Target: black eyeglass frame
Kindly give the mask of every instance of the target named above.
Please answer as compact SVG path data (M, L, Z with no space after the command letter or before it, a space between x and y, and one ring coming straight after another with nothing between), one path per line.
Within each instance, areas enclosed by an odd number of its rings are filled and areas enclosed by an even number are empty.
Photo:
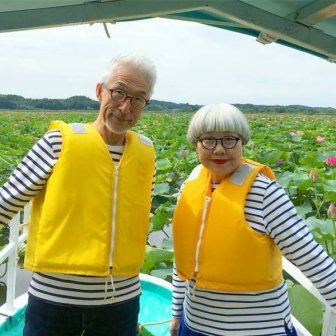
M123 102L127 100L128 99L130 99L130 104L131 102L132 107L140 110L144 109L150 102L149 100L141 96L132 96L128 95L126 91L123 89L119 88L115 89L111 89L107 88L105 84L103 84L103 88L108 91L109 91L111 99L116 102ZM114 91L121 91L125 93L125 97L120 100L117 100L112 97ZM144 99L144 106L142 107L138 107L134 105L133 100L135 98L139 98Z
M241 140L241 138L240 137L230 136L226 136L221 138L210 137L200 138L196 140L201 143L202 147L207 150L212 150L216 148L218 144L219 141L225 149L231 149L235 148L239 140ZM234 139L235 139L235 143L231 146L228 147L228 146L224 144L224 139L229 139L227 138ZM216 143L215 141L214 146L208 147L204 145L204 140L216 140Z

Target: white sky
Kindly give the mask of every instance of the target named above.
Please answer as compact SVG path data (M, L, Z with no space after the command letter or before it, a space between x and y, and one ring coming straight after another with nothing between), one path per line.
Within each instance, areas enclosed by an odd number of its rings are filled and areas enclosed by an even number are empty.
M109 24L108 27L111 38L107 38L102 24L72 26L39 30L5 33L0 33L0 93L21 95L27 98L66 98L76 95L83 95L95 99L95 86L107 64L114 56L126 53L134 53L146 56L155 62L158 74L158 81L152 98L179 103L204 104L220 102L261 104L270 105L276 104L283 105L297 104L311 106L336 107L336 65L315 56L277 44L263 45L259 43L252 37L194 23L160 19L152 19L125 23Z

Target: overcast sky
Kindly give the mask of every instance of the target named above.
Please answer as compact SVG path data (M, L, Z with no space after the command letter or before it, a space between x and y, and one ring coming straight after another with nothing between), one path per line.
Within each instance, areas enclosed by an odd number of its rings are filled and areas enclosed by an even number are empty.
M312 106L336 107L336 65L318 57L276 44L262 45L253 37L193 23L161 19L153 19L125 23L109 24L108 28L111 38L107 38L102 24L70 26L66 27L6 33L0 33L0 94L15 94L30 98L66 98L76 95L84 95L95 99L95 86L107 64L114 56L130 52L146 56L155 62L158 74L158 81L152 98L180 103L203 104L220 102L235 103L247 103L271 105L275 104L284 105L296 104Z

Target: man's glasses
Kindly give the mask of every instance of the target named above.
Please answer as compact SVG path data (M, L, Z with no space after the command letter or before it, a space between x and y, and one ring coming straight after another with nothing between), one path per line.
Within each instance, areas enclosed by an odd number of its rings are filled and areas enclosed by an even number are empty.
M111 99L116 102L119 103L126 101L128 99L130 99L130 102L131 106L137 109L142 109L147 105L149 104L149 100L148 100L141 96L129 96L125 90L119 88L117 89L108 89L104 84L103 86L106 90L110 92Z
M211 137L199 139L198 140L204 148L208 150L213 150L217 145L219 141L225 149L231 149L235 147L237 143L240 139L239 137L230 136L226 136L222 138L217 138Z

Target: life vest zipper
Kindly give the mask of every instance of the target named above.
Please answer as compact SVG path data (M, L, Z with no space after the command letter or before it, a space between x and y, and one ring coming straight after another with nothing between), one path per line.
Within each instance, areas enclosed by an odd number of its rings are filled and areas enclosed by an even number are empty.
M194 269L195 276L198 271L199 265L199 257L201 244L204 231L207 213L209 204L211 200L211 197L207 196L205 198L205 203L204 208L202 213L201 226L199 232L198 240L195 255L195 271Z
M111 246L110 250L109 267L112 268L113 266L113 255L115 244L115 240L116 220L117 207L118 185L118 175L119 169L118 165L115 165L114 183L113 198L112 214L111 233Z

